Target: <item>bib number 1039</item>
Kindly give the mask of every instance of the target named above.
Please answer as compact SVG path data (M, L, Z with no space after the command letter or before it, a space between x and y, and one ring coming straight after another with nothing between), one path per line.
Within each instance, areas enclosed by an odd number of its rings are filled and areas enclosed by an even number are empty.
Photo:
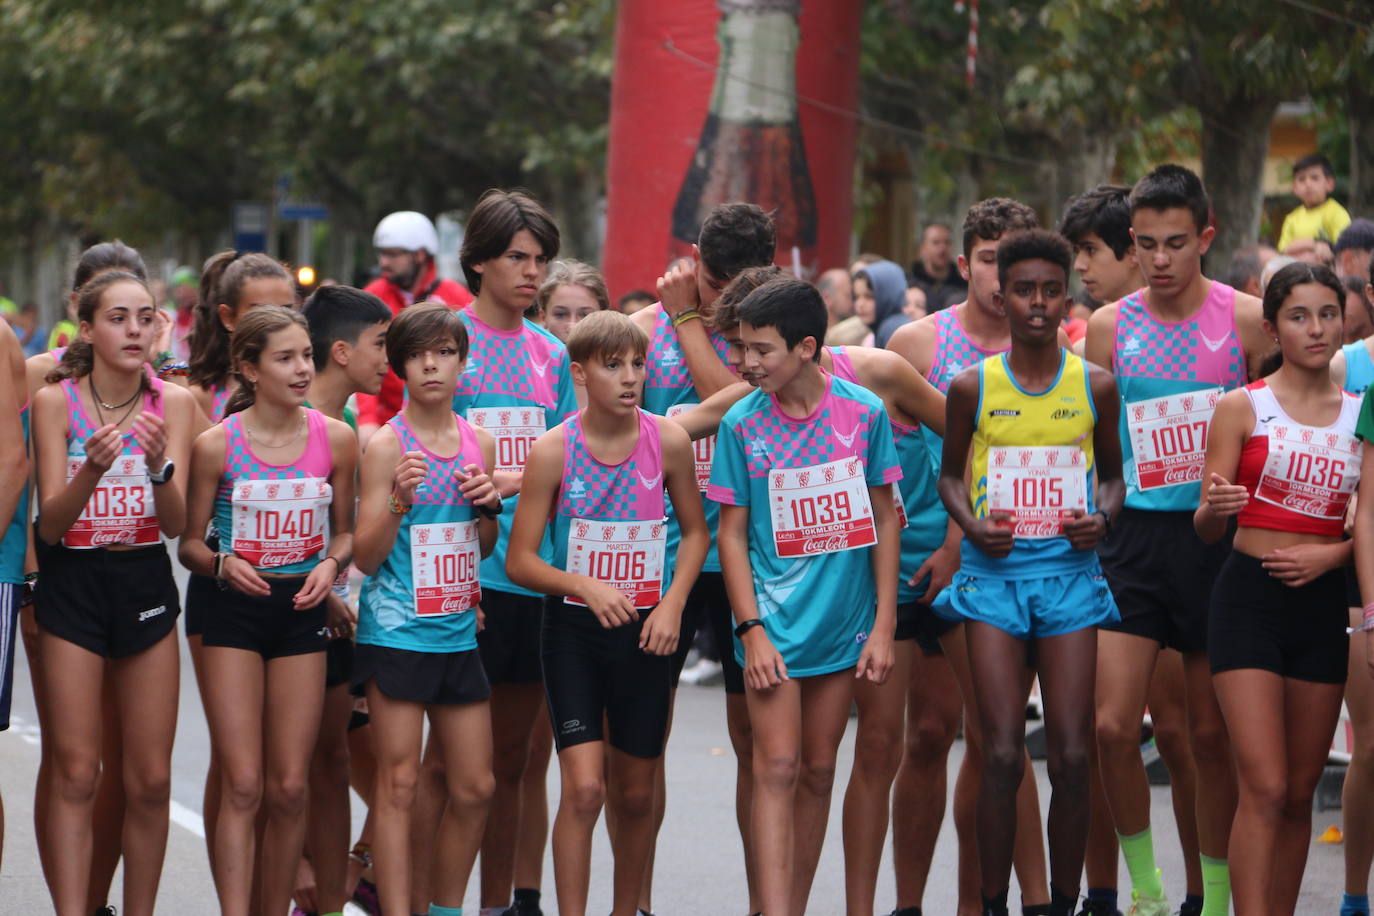
M775 468L769 471L769 497L775 549L781 559L862 548L876 543L876 530L863 461L858 458L843 458L828 463L800 469Z

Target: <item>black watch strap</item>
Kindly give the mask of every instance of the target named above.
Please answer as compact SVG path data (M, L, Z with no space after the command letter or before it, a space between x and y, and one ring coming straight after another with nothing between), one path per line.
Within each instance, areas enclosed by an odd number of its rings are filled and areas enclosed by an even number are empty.
M737 638L741 638L751 629L755 627L761 627L765 624L761 618L754 618L742 622L735 627L734 634Z

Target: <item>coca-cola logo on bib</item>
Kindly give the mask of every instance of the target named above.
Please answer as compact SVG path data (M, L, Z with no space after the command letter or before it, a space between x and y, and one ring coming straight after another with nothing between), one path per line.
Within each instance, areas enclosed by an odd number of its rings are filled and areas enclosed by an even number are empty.
M132 542L135 538L135 532L130 529L117 529L119 530L97 532L92 535L90 543L94 546L103 546L123 544Z
M1317 517L1324 517L1329 513L1328 500L1321 498L1306 497L1294 494L1287 494L1282 501L1282 506L1302 514Z
M446 614L459 612L462 609L460 600L455 597L448 597L443 600L441 607L441 612Z
M275 553L269 552L263 554L260 561L260 566L265 568L297 564L305 561L307 554L303 551L288 551Z
M1184 467L1185 468L1176 468L1166 471L1163 476L1163 480L1166 485L1190 482L1191 479L1192 469Z
M1061 522L1053 520L1048 521L1022 522L1017 526L1016 536L1035 538L1046 538L1058 536L1061 531Z
M808 554L813 553L834 552L844 550L847 546L846 538L842 536L828 536L830 537L809 538L804 541L803 551Z

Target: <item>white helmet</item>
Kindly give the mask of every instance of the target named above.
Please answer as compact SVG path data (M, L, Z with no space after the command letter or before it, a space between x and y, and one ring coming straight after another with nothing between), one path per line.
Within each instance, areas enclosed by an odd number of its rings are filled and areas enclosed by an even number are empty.
M434 224L424 214L414 211L397 211L386 216L378 224L374 232L373 247L377 249L397 248L409 251L425 250L432 256L437 255L439 246L437 233Z

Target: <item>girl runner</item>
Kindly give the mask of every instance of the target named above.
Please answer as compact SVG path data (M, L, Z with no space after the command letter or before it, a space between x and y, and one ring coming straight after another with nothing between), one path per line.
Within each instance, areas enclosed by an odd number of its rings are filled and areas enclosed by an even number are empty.
M203 641L206 711L222 774L222 802L213 842L213 865L221 909L236 916L250 912L257 810L265 796L268 814L263 838L260 912L285 912L304 837L306 777L320 722L324 692L326 633L324 597L351 555L357 443L349 426L303 406L315 371L305 321L295 310L265 305L240 318L231 342L230 364L238 385L226 407L226 419L198 438L192 458L187 535L181 540L180 559L194 573L216 579L222 586L207 613ZM213 513L223 551L212 551L204 537Z
M84 286L77 297L79 336L66 351L34 402L34 439L40 504L37 535L44 545L39 568L44 580L35 602L41 645L48 791L39 797L47 814L41 823L49 852L46 865L56 912L81 916L89 912L93 803L100 774L102 683L108 658L119 708L139 713L120 716L125 803L123 823L124 911L139 916L153 911L166 843L172 743L175 729L180 664L174 631L179 601L162 535L179 537L185 524L184 480L172 479L176 463L186 464L196 411L189 395L150 376L145 365L153 336L155 306L146 285L132 273L110 270Z

